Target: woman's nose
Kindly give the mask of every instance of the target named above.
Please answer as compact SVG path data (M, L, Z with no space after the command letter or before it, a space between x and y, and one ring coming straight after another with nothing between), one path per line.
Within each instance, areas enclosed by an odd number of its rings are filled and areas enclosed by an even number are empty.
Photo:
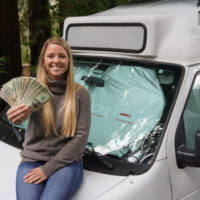
M53 60L53 62L57 63L58 61L59 63L59 57L57 56L55 56Z

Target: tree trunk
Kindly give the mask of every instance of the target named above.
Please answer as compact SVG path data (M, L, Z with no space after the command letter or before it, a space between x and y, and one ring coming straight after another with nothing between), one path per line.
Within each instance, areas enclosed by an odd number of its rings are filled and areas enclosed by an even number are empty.
M30 41L30 51L31 65L36 65L38 61L38 58L39 54L44 42L50 37L51 33L51 20L49 10L49 1L47 0L28 0L29 23L29 27L30 35L29 39Z
M14 77L20 76L22 72L21 54L20 45L20 34L19 21L17 5L17 0L0 0L0 57L6 57L7 61L5 65L0 67L6 72L4 74L0 73L0 85L1 85L9 80Z

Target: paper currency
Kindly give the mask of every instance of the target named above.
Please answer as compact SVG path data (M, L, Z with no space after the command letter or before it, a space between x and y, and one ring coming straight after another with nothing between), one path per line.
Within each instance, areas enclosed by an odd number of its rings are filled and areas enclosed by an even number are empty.
M33 112L37 110L43 106L46 102L53 98L53 95L46 86L38 82L35 78L31 77L27 77L21 76L22 77L14 78L12 79L3 85L0 91L0 97L5 101L12 107L22 104L28 105L30 107L31 111L32 112Z

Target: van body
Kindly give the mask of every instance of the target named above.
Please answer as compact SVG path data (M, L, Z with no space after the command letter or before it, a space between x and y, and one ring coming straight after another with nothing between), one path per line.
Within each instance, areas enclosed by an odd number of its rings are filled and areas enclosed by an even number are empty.
M63 36L70 44L74 58L75 81L87 88L91 95L92 107L92 123L84 157L84 179L81 187L72 200L146 200L200 200L200 194L200 52L200 8L196 0L163 0L123 5L89 16L67 18L64 23ZM20 140L15 139L16 135L6 122L5 118L5 112L2 112L0 127L0 156L1 160L0 171L0 198L5 199L15 199L15 173L20 160L19 153L21 146ZM24 127L14 127L19 131Z

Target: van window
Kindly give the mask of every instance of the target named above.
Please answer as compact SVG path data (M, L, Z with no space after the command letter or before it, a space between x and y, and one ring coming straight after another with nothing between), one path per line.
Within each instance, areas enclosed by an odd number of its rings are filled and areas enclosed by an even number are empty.
M152 156L158 144L171 103L175 93L176 86L176 81L174 68L154 64L154 65L146 63L136 63L129 61L114 60L109 59L87 58L75 57L75 81L87 88L91 95L92 109L92 121L87 148L99 155L114 158L119 160L133 163L140 162Z
M144 24L138 23L108 23L102 24L96 23L98 24L70 24L66 31L66 39L69 43L72 49L85 49L90 50L107 51L111 51L130 52L141 53L145 49L146 43L147 34L147 30ZM82 35L84 35L84 40L82 39ZM98 40L94 39L98 37Z
M191 92L189 96L185 110L183 115L184 127L185 131L185 135L186 145L188 148L195 149L195 133L198 131L200 131L200 74L198 74L195 79Z

